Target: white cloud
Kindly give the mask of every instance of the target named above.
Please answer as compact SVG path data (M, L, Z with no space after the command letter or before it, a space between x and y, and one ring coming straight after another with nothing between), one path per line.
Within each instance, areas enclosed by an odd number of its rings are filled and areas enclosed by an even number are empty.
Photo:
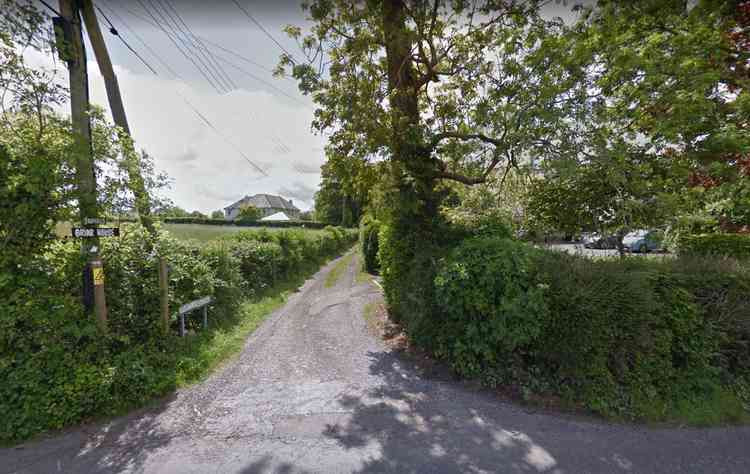
M251 91L240 88L222 96L204 86L134 72L116 65L115 68L131 130L137 147L145 149L154 159L157 167L175 180L167 195L178 205L189 210L197 209L206 212L221 208L231 203L232 199L248 194L288 192L286 197L295 197L298 208L307 209L312 205L312 195L319 182L319 164L323 162L323 137L313 135L310 130L312 111L308 108L277 97L265 91ZM104 84L95 62L88 61L91 102L108 108ZM181 95L196 107L233 145L229 144L204 124L185 102ZM37 66L54 67L52 58L31 51L26 55L29 62ZM243 151L246 156L269 175L263 177L234 147ZM63 70L60 77L67 82L67 73ZM61 111L68 114L67 104ZM57 68L64 67L58 60Z

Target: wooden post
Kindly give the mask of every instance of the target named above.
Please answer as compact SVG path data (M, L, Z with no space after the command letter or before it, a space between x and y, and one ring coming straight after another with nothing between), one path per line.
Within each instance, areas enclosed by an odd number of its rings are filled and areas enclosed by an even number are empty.
M202 310L203 314L203 328L206 329L207 327L207 312L208 306L204 306Z
M91 130L89 112L89 94L85 52L78 8L74 0L60 0L60 12L63 18L62 26L65 30L62 35L65 39L65 57L69 73L69 80L71 104L71 118L75 141L74 158L77 197L79 206L79 218L83 225L90 220L99 218L96 191L96 182L91 141ZM98 272L101 284L94 284L94 306L97 320L101 328L106 330L107 322L107 309L105 300L103 270L98 254L99 250L99 242L97 238L84 238L82 242L82 252L86 257L92 270Z
M128 184L134 195L136 208L139 216L139 220L150 233L155 234L155 230L151 216L150 200L140 168L140 158L134 149L129 127L118 83L97 18L93 5L92 0L79 0L81 7L81 13L86 26L87 33L101 73L104 79L108 99L114 122L121 130L120 140L125 149L124 163L128 174Z
M169 303L168 280L168 270L166 261L163 257L159 257L159 276L160 298L161 316L164 334L166 335L169 330Z
M97 317L97 322L101 330L106 331L107 329L107 310L104 285L104 273L101 260L91 261L91 269L93 277L95 310Z

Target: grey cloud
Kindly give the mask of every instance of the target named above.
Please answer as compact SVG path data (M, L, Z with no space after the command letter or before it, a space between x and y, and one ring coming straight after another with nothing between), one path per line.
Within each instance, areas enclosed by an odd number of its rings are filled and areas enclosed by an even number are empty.
M198 154L195 150L191 148L185 152L177 155L173 160L186 163L198 160Z
M292 187L282 187L277 190L277 193L288 198L293 198L305 202L311 202L316 189L297 181L293 183Z
M220 189L216 189L203 185L198 185L197 188L198 193L202 195L211 199L230 202L234 202L238 200L242 197L242 193L224 192Z
M320 173L320 164L309 163L301 161L296 161L292 163L292 168L297 172L303 174L316 174Z

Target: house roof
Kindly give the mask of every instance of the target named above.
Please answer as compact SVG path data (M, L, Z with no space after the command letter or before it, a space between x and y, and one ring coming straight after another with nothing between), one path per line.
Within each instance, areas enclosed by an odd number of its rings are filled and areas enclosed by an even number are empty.
M268 208L283 209L293 211L300 211L297 207L293 205L292 200L286 200L279 196L264 194L258 194L251 196L246 196L238 201L225 208L226 209L230 209L242 206L251 205L257 208L262 209Z

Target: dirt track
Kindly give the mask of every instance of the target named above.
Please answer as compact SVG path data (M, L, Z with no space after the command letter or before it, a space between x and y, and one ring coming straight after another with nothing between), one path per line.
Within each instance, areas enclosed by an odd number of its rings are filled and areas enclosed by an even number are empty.
M400 358L369 333L362 315L365 304L381 297L376 285L355 282L356 259L334 288L324 288L325 276L335 262L320 271L250 337L239 357L200 385L182 390L160 405L105 424L75 429L64 434L11 449L0 449L0 472L67 473L101 472L196 473L389 472L400 473L453 472L648 473L655 472L750 473L750 427L706 429L656 429L619 425L534 412L455 382L424 377L416 366Z

